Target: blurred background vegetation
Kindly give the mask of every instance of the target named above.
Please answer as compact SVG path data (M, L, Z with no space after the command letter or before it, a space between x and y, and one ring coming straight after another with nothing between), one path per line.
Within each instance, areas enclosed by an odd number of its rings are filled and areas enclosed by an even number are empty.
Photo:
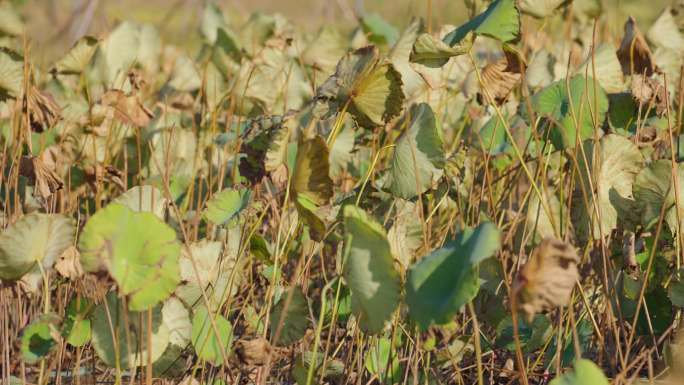
M164 39L169 43L191 48L199 44L198 34L193 33L198 27L205 0L13 0L23 5L22 12L27 21L27 34L34 47L41 47L33 53L40 62L49 62L65 51L71 44L84 34L100 35L111 29L119 20L129 20L152 23L159 29ZM428 0L214 0L216 4L228 12L230 18L236 23L243 21L253 12L280 13L300 28L315 30L322 25L331 23L350 30L356 25L356 15L366 12L376 12L398 27L405 27L413 17L427 17ZM670 0L603 0L604 8L609 13L610 28L620 31L627 15L635 16L640 25L647 27ZM467 19L464 0L431 0L433 25L458 24Z

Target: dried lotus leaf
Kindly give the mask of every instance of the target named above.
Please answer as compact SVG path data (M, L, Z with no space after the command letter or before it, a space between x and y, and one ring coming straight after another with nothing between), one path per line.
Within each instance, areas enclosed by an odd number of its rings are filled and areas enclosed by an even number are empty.
M56 192L64 187L64 183L54 170L47 167L43 162L40 157L23 156L20 161L19 172L29 180L29 184L34 186L34 190L33 195L38 198L44 200L48 198Z
M26 101L24 105L25 112L28 113L31 130L35 132L40 133L50 129L61 119L61 108L55 101L51 94L45 91L40 90L34 86L31 86L28 93L26 95Z
M579 278L578 264L579 258L573 246L568 243L547 236L533 252L528 261L522 269L518 276L514 291L518 297L518 308L524 312L528 320L532 320L536 313L567 305L570 300L570 296L576 282Z
M661 116L667 111L667 91L664 86L656 79L640 75L633 75L632 78L631 89L632 95L636 102L641 106L644 111L648 109L650 110L655 109L656 113Z
M72 245L68 248L62 252L55 264L55 270L62 276L66 278L71 279L77 278L83 276L84 272L80 262L80 253L76 247Z
M500 104L504 103L514 87L520 82L525 65L517 53L508 49L504 49L505 56L496 62L489 64L482 69L481 75L483 88L485 88L495 103Z
M236 344L235 351L240 362L248 366L260 366L265 365L273 354L273 348L270 344L269 341L263 338L256 338L251 340L239 340Z
M153 112L143 105L137 95L126 95L122 90L109 90L102 97L101 104L114 110L114 118L122 123L131 125L137 127L146 127L154 116Z

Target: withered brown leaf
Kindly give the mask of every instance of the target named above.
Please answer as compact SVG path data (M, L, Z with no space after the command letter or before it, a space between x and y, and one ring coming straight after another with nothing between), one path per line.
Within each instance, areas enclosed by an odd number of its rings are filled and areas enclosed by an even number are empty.
M512 90L520 81L524 70L525 64L520 55L512 49L504 49L505 56L494 63L489 64L483 68L481 74L483 87L487 89L488 93L497 104L501 104L505 102Z
M250 366L260 366L266 364L267 360L273 355L273 349L267 339L260 338L249 340L239 340L236 344L236 354L242 364Z
M29 92L26 93L24 106L24 110L28 115L31 128L32 131L40 133L53 127L61 118L61 107L55 101L52 95L48 91L43 91L32 85L29 88Z
M83 167L86 181L93 189L96 189L97 185L105 181L113 183L122 190L126 190L122 179L123 175L121 171L110 165L104 166L100 164L94 165L87 165Z
M567 305L573 288L579 277L578 265L579 258L573 246L568 243L547 236L532 253L529 259L518 275L513 292L518 296L518 307L525 315L530 322L536 313Z
M109 90L102 95L101 104L104 106L113 108L114 112L114 118L123 123L135 126L140 128L147 126L154 116L151 110L144 106L136 94L126 95L122 90Z
M60 177L56 174L55 170L47 167L42 161L40 156L36 157L28 156L23 156L20 161L19 169L20 175L24 176L29 180L29 184L34 186L34 190L33 195L38 198L45 200L57 191L63 188L64 184Z
M70 246L61 254L55 264L55 270L62 276L69 279L76 278L82 276L84 272L80 262L80 254L78 250L75 246Z
M624 35L617 53L618 58L621 64L623 74L628 75L636 74L650 76L656 71L656 66L653 59L651 51L645 38L639 29L634 18L630 16L624 26Z
M656 79L636 74L632 76L631 90L633 98L638 102L642 109L650 109L655 108L655 110L658 115L663 115L667 110L667 92L664 86Z

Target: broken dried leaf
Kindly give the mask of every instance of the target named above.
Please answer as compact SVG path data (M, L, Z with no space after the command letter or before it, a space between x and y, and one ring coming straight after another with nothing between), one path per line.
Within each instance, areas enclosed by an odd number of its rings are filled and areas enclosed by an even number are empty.
M97 186L105 181L113 183L122 190L126 190L122 179L123 175L121 171L110 165L104 166L100 164L94 165L87 165L83 167L85 175L86 182L95 190Z
M122 123L132 125L140 128L148 125L154 116L153 112L144 106L137 95L126 95L122 90L109 90L101 97L101 104L107 107L113 108L114 113L113 117Z
M568 243L547 236L532 253L529 259L518 275L514 290L514 295L519 295L518 308L524 312L530 322L536 313L567 305L569 302L571 293L575 283L579 278L578 264L579 258L573 246Z
M518 53L508 49L504 49L505 56L496 62L489 64L483 68L481 74L483 86L488 92L492 99L498 104L505 102L508 96L513 89L521 80L521 74L524 70L525 65Z
M84 274L80 261L80 254L78 250L75 246L70 246L61 254L55 264L55 268L58 273L62 276L69 279L80 277Z
M46 91L40 90L34 86L31 86L26 96L25 102L23 106L25 114L28 112L31 129L32 131L40 133L50 129L61 119L61 107L55 101L51 94Z
M264 365L273 354L273 349L267 339L260 338L249 340L241 340L236 343L236 353L241 363L250 366L259 366Z
M56 173L53 169L48 168L43 162L40 157L23 156L20 161L19 172L29 180L29 184L34 186L33 196L44 200L48 198L57 191L63 188L64 184L60 177Z
M639 75L633 75L632 78L631 91L634 98L640 105L643 110L652 109L654 108L658 115L661 115L665 113L667 109L667 92L664 86L656 79Z

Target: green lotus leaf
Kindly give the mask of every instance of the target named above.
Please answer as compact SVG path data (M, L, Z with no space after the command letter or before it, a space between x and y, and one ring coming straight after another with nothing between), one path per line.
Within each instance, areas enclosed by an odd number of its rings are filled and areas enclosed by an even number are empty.
M684 283L681 278L682 273L684 273L684 270L680 270L678 278L672 281L668 289L668 297L673 305L680 308L684 308Z
M21 36L25 31L25 25L20 15L13 6L11 2L2 2L0 5L0 34L4 35L15 36Z
M293 344L302 338L310 325L309 318L309 308L307 299L302 291L300 287L293 287L286 290L281 294L280 298L271 311L269 323L270 337L271 343L278 346L285 346ZM274 338L277 330L280 325L280 329L277 341ZM287 303L289 296L290 298L289 303Z
M237 71L243 55L241 43L235 33L231 29L227 28L218 28L216 35L217 35L212 52L212 62L220 73L231 73Z
M165 211L168 201L160 190L153 186L147 185L135 186L131 188L126 192L115 199L113 202L121 204L127 207L134 212L149 212L154 214L159 218L163 220L165 216Z
M109 292L102 303L96 307L92 315L92 345L99 358L106 364L111 367L132 368L146 365L151 354L153 364L163 354L169 343L169 329L163 324L162 305L158 304L150 309L152 320L152 334L148 335L148 311L138 312L130 311L114 292ZM152 342L148 346L148 340Z
M295 115L288 115L278 116L261 117L248 121L246 130L248 133L246 143L241 146L241 150L246 156L239 161L240 174L253 183L259 183L267 172L282 171L281 167L287 167L290 154L290 140L294 131Z
M463 306L475 297L479 289L479 276L477 267L480 262L496 253L501 243L501 234L495 225L490 222L486 222L473 229L466 229L441 248L424 257L410 268L407 275L406 292L406 299L409 309L409 315L424 331L432 324L442 325L450 322L455 314Z
M402 369L399 361L399 357L392 345L392 341L386 337L381 337L367 351L365 357L365 367L367 371L373 375L379 376L377 377L385 380L381 383L395 383L401 376L401 371Z
M497 114L488 118L484 124L476 130L472 130L471 134L473 146L480 149L480 150L493 156L504 153L510 146L504 125L504 124ZM509 121L512 120L504 115L504 118ZM477 126L477 121L472 125Z
M307 195L303 194L295 197L295 207L300 218L308 227L309 233L312 240L321 242L325 237L326 229L326 225L324 221L322 211Z
M304 63L315 68L322 70L325 76L329 76L335 71L335 67L340 57L344 56L346 52L346 43L341 33L335 28L325 24L317 33L312 40L306 47L302 55L302 59Z
M260 12L254 12L250 17L246 24L241 27L240 34L241 40L246 43L245 47L251 55L263 47L264 43L270 38L274 37L278 32L282 32L283 24L288 22L280 15L271 15Z
M148 73L153 74L159 71L160 62L160 58L162 51L162 42L159 32L151 23L145 23L140 26L139 33L139 47L136 59L136 62Z
M164 352L153 364L153 374L160 377L177 379L182 376L186 369L186 362L183 356L185 348L171 343L169 344Z
M344 122L340 129L339 134L337 134L336 138L330 149L329 159L330 167L330 175L334 177L339 176L342 172L347 170L347 165L354 159L355 135L355 123L349 116L345 116Z
M540 49L534 53L530 60L529 60L525 75L525 81L530 87L535 88L545 87L551 84L554 79L554 67L556 60L548 50Z
M200 29L203 36L209 44L214 44L216 41L219 28L220 29L224 29L228 27L228 21L220 8L214 2L207 2L202 14Z
M596 79L601 87L608 93L617 93L625 90L625 83L621 65L616 52L615 47L611 44L603 44L596 48L596 50L588 56L584 63L577 69L576 73L587 77L591 77Z
M328 203L333 194L332 185L332 181L329 176L329 151L324 139L320 135L313 138L306 140L299 144L291 184L291 188L295 195L307 195L312 202L317 205L324 205Z
M204 79L205 101L210 111L216 111L221 106L228 91L226 82L220 70L212 62L208 62L204 70Z
M628 135L636 133L638 109L638 106L631 93L620 93L609 95L609 101L610 105L608 113L608 121L610 125L616 132L624 135Z
M251 195L251 190L247 189L225 189L220 192L212 196L212 198L207 202L207 206L203 213L203 216L212 223L216 225L222 225L232 219L248 206Z
M417 210L417 205L413 202L396 199L396 205L397 207L395 220L387 235L390 245L392 254L401 264L404 269L408 268L415 256L414 254L418 248L422 245L424 237L422 224L415 219L419 217Z
M467 35L471 31L478 35L482 35L496 39L502 42L508 42L518 39L520 35L520 15L515 0L494 0L485 11L454 30L447 35L443 40L450 46L455 46L461 42Z
M641 223L644 227L648 228L656 224L663 209L663 204L665 207L665 221L673 234L678 233L680 226L684 225L684 202L680 202L677 208L677 195L673 181L673 174L671 161L667 159L661 159L652 163L647 167L640 171L636 177L633 187L634 198L640 208L641 219ZM678 164L676 169L679 186L679 195L684 191L684 165ZM677 222L680 217L680 223Z
M152 149L151 158L148 163L149 173L151 177L157 177L162 178L168 176L171 181L184 179L191 180L194 176L194 163L198 146L198 139L191 130L179 128L174 129L168 127L162 130L158 130L153 133L149 139Z
M266 46L258 50L252 61L243 63L237 72L237 76L232 79L231 91L234 98L245 99L239 103L239 113L247 115L253 115L259 112L268 112L273 113L287 111L287 109L297 109L303 106L304 102L310 99L312 91L298 61L279 48Z
M169 343L181 347L185 347L190 343L190 339L192 326L190 318L190 313L180 300L174 297L169 297L164 303L161 310L163 323L169 331Z
M328 79L317 91L318 97L324 99L329 99L335 110L347 109L362 127L371 127L383 125L399 114L405 97L402 90L401 76L391 63L381 61L380 54L376 46L368 46L346 54L338 63L335 74Z
M188 249L184 248L179 261L181 277L184 283L176 289L176 295L184 302L186 306L193 307L200 305L206 305L202 297L202 288L208 296L210 308L214 310L219 308L226 300L237 292L242 278L242 263L237 260L237 251L231 252L231 247L227 247L226 253L222 253L223 246L221 242L204 240L190 244ZM238 242L240 227L235 227L231 232L239 233L230 235Z
M596 364L589 360L585 359L581 359L575 362L573 371L565 374L552 380L548 385L584 385L588 384L597 385L607 385L610 383L601 370Z
M175 289L180 281L178 258L180 253L180 246L177 241L175 231L150 212L135 212L121 204L113 203L96 212L85 225L79 241L79 249L81 253L81 263L85 271L92 272L106 270L116 282L120 293L130 296L128 304L130 309L136 311L148 309L167 298Z
M333 183L329 175L329 151L324 139L319 136L300 142L298 147L294 170L291 182L291 191L298 213L311 229L313 240L321 241L325 231L325 225L317 212L320 207L328 204L333 194Z
M138 24L126 21L118 25L102 42L100 46L101 50L104 79L107 84L121 84L117 80L123 81L128 70L136 61L138 55L140 43L140 29Z
M543 197L550 212L551 218L541 203L537 194L532 193L529 199L526 212L526 221L528 231L533 231L536 235L538 242L547 237L553 237L561 233L561 205L559 200L554 192L542 192Z
M370 217L362 210L355 206L347 205L344 209L345 241L343 276L352 293L352 309L363 330L370 333L380 333L398 305L401 289L400 276L394 265L394 260L386 234L382 226Z
M84 36L76 42L66 55L55 64L54 68L57 73L66 75L75 74L81 74L91 62L100 42L96 38L89 36Z
M0 47L0 101L6 100L10 98L15 98L19 97L22 91L24 79L24 59L20 54L8 48Z
M417 38L414 44L411 52L410 61L434 68L443 66L448 62L451 57L462 55L466 53L471 49L475 36L471 33L467 34L464 38L452 46L443 41L436 38L430 34L422 33Z
M319 352L315 356L316 363L314 369L314 376L322 376L326 379L336 380L340 380L344 374L345 366L343 362L337 359L332 359L328 358L326 361L325 373L321 373L324 359L323 358L323 353ZM307 385L308 372L314 361L314 352L307 351L301 353L296 359L292 371L292 375L298 385Z
M128 21L123 21L99 44L95 59L100 78L107 87L119 89L124 86L129 70L134 66L140 66L147 72L152 74L159 71L159 62L162 49L161 41L158 31L150 24L140 24ZM86 54L88 47L83 47ZM81 59L85 59L84 55Z
M537 18L545 18L552 15L555 11L566 3L567 3L567 0L520 0L518 4L521 12L525 13Z
M196 353L201 360L207 361L216 366L221 366L228 357L224 357L224 353L229 354L232 343L233 335L232 326L224 317L219 314L211 314L205 307L201 307L196 311L192 321L192 326L191 341ZM213 325L211 317L213 317Z
M602 88L593 80L580 75L575 75L568 82L564 79L547 86L532 97L532 107L537 114L546 118L551 128L550 138L556 149L574 148L579 134L579 142L594 137L595 130L599 129L603 122L608 108L608 99Z
M23 216L0 234L0 279L10 281L19 280L26 274L35 269L40 276L39 262L45 270L50 269L61 253L74 243L74 221L70 218L60 214L47 214L34 213Z
M199 89L202 85L202 79L196 66L192 59L185 55L181 54L175 59L171 75L169 82L169 86L176 90L180 91L191 92Z
M663 48L678 53L680 56L684 51L684 37L681 32L673 15L671 7L666 7L647 32L646 37L656 48Z
M401 75L403 91L407 98L411 98L411 96L425 90L426 83L421 75L415 68L410 59L414 44L418 36L424 30L422 19L414 17L401 33L398 39L387 54L387 57Z
M370 42L377 44L386 44L391 45L395 43L399 37L399 33L398 29L389 23L380 15L376 13L370 13L363 15L360 19L360 23Z
M520 320L518 326L519 340L524 353L530 354L544 345L553 334L553 328L548 318L543 315L536 315L530 323L524 319ZM515 343L513 323L510 315L506 314L504 318L499 321L496 327L496 346L512 351L515 349Z
M397 126L405 130L397 140L390 163L389 174L385 186L393 195L405 199L410 199L425 192L432 187L433 179L441 176L445 162L445 155L441 131L431 107L427 104L421 103L412 106Z
M578 151L579 174L575 184L577 188L576 206L572 210L573 218L579 237L586 240L593 234L593 239L598 239L609 234L619 223L626 228L637 220L633 218L636 205L632 191L632 186L638 173L642 169L644 161L643 156L636 145L624 137L614 134L604 136L598 143L588 139L584 144L584 153L587 159ZM582 184L587 194L589 207L585 207L581 191ZM590 194L593 188L595 194Z
M601 14L604 9L603 2L600 0L574 0L572 4L573 13L578 20L585 25L590 24L597 18L601 16Z
M90 301L84 298L77 297L72 299L67 306L64 323L62 326L62 335L70 345L78 347L83 346L91 340L91 325L90 314L95 306Z
M22 359L27 363L31 364L36 363L47 356L53 349L57 347L59 335L58 327L60 320L56 314L44 314L23 329L20 342Z

